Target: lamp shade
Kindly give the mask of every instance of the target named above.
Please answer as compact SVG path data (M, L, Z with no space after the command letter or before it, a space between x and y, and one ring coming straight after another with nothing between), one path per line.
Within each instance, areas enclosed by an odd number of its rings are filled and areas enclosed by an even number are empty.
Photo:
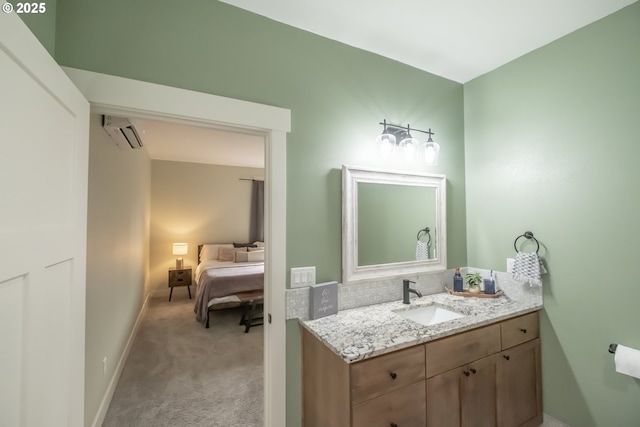
M186 255L188 252L188 244L186 243L173 243L173 255Z
M429 138L428 142L426 143L424 148L425 160L426 164L430 166L437 165L440 148L440 145Z

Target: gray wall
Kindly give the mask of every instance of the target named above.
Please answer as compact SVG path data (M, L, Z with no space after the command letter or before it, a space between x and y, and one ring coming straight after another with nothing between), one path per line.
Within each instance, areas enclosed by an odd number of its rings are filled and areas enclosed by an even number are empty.
M513 239L527 230L533 231L541 244L541 251L550 273L544 277L544 310L541 317L542 329L544 411L574 427L637 426L640 422L640 382L614 371L613 356L607 353L608 344L617 342L640 348L640 311L637 306L636 268L639 253L637 237L640 232L640 169L637 164L640 154L640 2L504 66L465 85L465 118L468 254L469 264L480 268L505 270L505 258L514 256Z
M87 254L86 325L85 393L85 425L91 425L143 304L148 274L149 253L148 249L150 212L150 177L151 163L145 150L119 149L101 127L101 116L91 114L89 163ZM107 372L103 375L103 357L107 357Z

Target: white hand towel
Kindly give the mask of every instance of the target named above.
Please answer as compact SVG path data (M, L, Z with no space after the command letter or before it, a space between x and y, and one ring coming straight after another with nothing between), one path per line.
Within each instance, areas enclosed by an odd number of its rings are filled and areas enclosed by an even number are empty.
M518 281L527 282L531 285L542 286L541 275L541 262L536 252L529 253L519 252L516 255L513 267L513 278Z
M416 246L416 260L428 260L429 258L429 252L430 246L425 242L418 240Z

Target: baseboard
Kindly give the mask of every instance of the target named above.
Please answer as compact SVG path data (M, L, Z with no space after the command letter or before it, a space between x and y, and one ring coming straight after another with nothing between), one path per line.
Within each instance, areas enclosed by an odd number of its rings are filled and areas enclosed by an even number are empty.
M92 424L92 427L101 427L104 421L108 409L119 380L126 361L130 352L131 347L140 325L142 317L146 311L151 292L146 295L146 297L140 311L122 354L119 360L113 375L110 381L107 389L99 407L96 415Z
M552 417L547 414L543 414L543 426L546 427L569 427L569 426L559 421Z

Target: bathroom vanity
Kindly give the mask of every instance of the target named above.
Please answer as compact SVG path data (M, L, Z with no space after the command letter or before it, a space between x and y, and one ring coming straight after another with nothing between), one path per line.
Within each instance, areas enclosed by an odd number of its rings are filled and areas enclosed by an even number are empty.
M301 321L303 353L303 418L305 427L398 427L497 426L501 427L536 426L542 424L541 368L538 311L541 307L523 305L506 297L488 301L438 294L421 298L419 303L406 306L399 302L388 303L345 311L329 317L312 321ZM437 305L462 313L464 317L431 325L422 325L401 316L401 312L423 305Z

